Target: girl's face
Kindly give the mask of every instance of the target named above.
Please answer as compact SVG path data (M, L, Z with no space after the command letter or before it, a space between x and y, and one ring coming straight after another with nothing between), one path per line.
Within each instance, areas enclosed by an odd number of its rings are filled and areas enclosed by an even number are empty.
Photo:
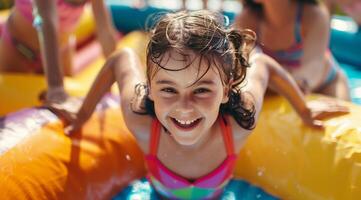
M154 101L154 107L157 118L170 133L176 142L182 145L193 145L200 141L209 131L215 123L219 113L220 104L228 102L228 89L222 85L222 81L219 73L215 66L212 65L206 74L200 80L199 78L206 71L208 64L204 58L200 64L200 58L193 54L186 60L191 60L195 59L190 66L185 69L178 71L173 71L160 69L151 80L151 84L149 97ZM161 65L168 69L182 69L189 63L184 61L184 57L174 51L170 51L165 54Z

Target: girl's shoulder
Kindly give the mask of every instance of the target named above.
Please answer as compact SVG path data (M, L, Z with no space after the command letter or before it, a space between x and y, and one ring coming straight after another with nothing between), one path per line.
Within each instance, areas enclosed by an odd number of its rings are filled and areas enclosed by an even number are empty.
M153 117L146 115L138 114L131 111L125 112L123 110L123 115L126 125L129 130L134 136L136 138L137 142L148 142L150 138L151 129L152 127Z
M238 153L244 144L249 135L252 133L252 130L248 130L241 127L233 117L229 116L228 118L228 122L229 122L233 138L235 151L236 152Z

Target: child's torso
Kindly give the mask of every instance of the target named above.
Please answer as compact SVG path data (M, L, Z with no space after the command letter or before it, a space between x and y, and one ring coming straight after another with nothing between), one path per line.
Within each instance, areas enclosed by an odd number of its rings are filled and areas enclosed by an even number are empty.
M215 125L214 130L208 140L204 144L195 150L180 149L174 142L168 134L163 131L157 136L152 132L152 142L150 147L150 151L146 158L148 166L150 180L159 192L168 197L197 198L200 194L204 192L204 198L219 194L224 186L232 176L234 166L236 157L233 141L232 132L226 133L224 127ZM184 192L179 196L169 194L176 194L180 191ZM154 140L159 142L151 147ZM153 138L158 136L158 140ZM152 152L153 149L157 153Z
M259 37L260 45L264 52L265 53L273 58L277 61L282 65L286 67L291 71L295 68L297 68L301 65L301 61L303 54L303 35L302 23L303 7L301 3L298 3L295 12L289 23L277 28L267 23L263 20L258 27L257 33Z

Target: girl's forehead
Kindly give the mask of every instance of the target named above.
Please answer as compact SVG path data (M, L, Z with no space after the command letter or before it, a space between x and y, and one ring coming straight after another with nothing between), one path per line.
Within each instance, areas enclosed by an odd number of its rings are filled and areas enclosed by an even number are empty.
M211 80L216 83L223 85L222 77L220 73L222 73L222 67L215 58L208 55L202 55L195 53L191 50L185 51L178 51L173 49L166 52L161 57L156 63L151 64L149 80L151 84L153 84L160 81L167 80L166 82L171 81L175 83L188 86L188 87L198 83L199 81L203 81L206 79Z
M169 56L164 58L160 64L164 68L159 68L155 73L151 81L154 82L170 81L179 84L179 85L190 86L200 81L209 80L216 83L221 81L219 73L216 67L212 62L207 62L206 59L202 59L198 56L192 56L190 61L177 57L173 57Z

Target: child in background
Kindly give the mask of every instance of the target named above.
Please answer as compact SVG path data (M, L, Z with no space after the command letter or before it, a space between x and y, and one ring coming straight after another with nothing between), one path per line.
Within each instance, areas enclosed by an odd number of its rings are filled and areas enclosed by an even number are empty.
M315 119L315 115L348 112L343 107L334 102L317 101L314 108L310 108L305 101L303 95L289 74L268 56L251 51L254 45L255 35L252 31L227 29L222 15L205 10L189 12L185 11L166 14L159 20L154 29L147 48L146 65L146 74L138 57L130 50L124 49L112 55L107 61L94 82L79 111L66 130L71 133L79 129L84 122L90 117L98 102L114 83L118 85L121 102L120 106L127 127L134 135L145 155L149 181L161 196L172 199L213 199L222 195L223 188L232 178L237 156L245 141L256 125L261 109L266 88L270 84L288 99L304 122L310 126L321 127L322 123Z
M349 16L354 19L356 23L360 26L361 24L361 0L325 0L325 2L329 9L331 13L335 13L334 12L336 9L338 7Z
M328 48L329 38L329 24L330 18L325 6L319 3L315 0L243 0L244 8L236 20L236 26L242 29L247 28L253 30L257 33L259 39L258 43L265 53L272 57L291 73L298 83L301 88L306 92L315 92L325 94L345 100L350 100L347 78L338 65Z
M75 43L69 35L74 29L88 0L16 0L14 6L4 27L0 44L0 72L12 72L41 73L45 72L48 84L47 99L48 103L60 103L65 101L68 97L64 90L63 81L63 70L66 76L70 74L72 67L72 54L74 51ZM102 49L105 56L109 56L115 49L116 41L115 34L109 14L103 0L91 0L91 3L96 24L97 36L101 44Z

